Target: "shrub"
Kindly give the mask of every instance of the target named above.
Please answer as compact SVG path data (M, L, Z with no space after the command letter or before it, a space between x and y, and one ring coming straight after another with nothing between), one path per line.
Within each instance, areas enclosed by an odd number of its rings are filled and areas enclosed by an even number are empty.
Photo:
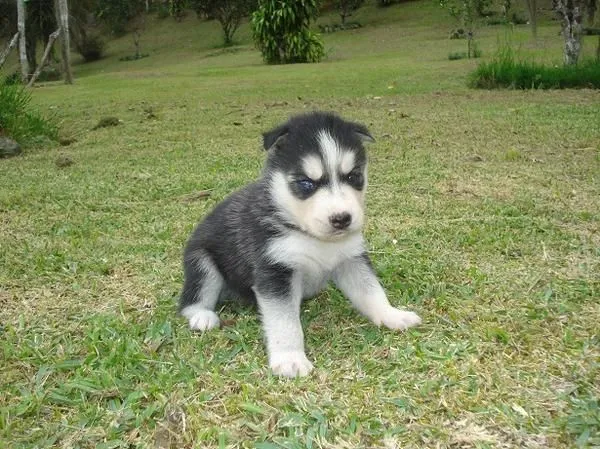
M0 80L0 134L10 137L24 144L38 140L43 136L54 140L58 140L58 126L53 118L46 118L30 107L31 94L21 85L7 83L6 80Z
M394 0L377 0L377 6L380 7L384 7L391 6L394 2Z
M51 66L45 66L41 71L36 80L38 82L57 81L61 79L62 75L59 69L55 67Z
M316 62L323 58L325 53L323 43L319 37L309 29L310 21L317 17L318 11L318 0L306 0L302 2L292 2L286 3L279 0L261 0L257 11L253 12L252 19L253 36L257 46L261 51L266 62L270 64Z
M344 24L346 23L346 18L352 16L352 14L362 6L365 0L335 0L334 3L337 9L341 19L341 23Z
M513 23L515 25L523 25L528 23L528 19L520 15L515 12L513 12L511 16L511 23Z
M448 59L451 60L455 60L466 59L467 57L467 53L465 52L451 52L450 54L449 52Z
M449 53L448 58L450 60L456 60L472 58L480 58L482 54L482 52L476 44L474 41L472 44L472 46L470 58L467 52L453 52Z
M508 19L506 17L502 16L491 16L486 19L485 23L490 26L497 25L508 25L509 23Z
M521 60L517 58L514 51L509 47L504 47L490 62L482 62L471 75L469 81L470 87L487 89L496 88L536 89L587 88L600 88L600 61L594 60L589 60L573 66L561 65L548 66L531 61Z
M467 35L466 31L462 28L458 28L458 29L452 29L449 35L449 39L466 39Z
M256 9L257 0L192 0L191 3L195 9L199 17L202 16L215 19L220 23L223 33L225 46L229 46L233 44L233 37L240 25L243 17L249 15L252 11Z
M90 62L98 60L102 58L104 53L105 45L104 41L99 35L95 34L81 36L75 43L76 48L78 53L82 56L85 62Z

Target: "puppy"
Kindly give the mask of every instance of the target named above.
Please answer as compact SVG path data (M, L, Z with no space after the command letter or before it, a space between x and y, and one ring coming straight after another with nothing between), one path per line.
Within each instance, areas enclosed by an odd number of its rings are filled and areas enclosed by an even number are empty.
M218 205L193 232L184 253L185 279L179 306L180 313L187 318L192 329L203 331L219 326L220 321L214 309L220 297L233 295L256 302L261 313L270 367L275 374L291 377L307 375L314 367L305 355L300 310L302 300L315 295L326 287L330 279L347 296L356 309L375 324L402 330L420 323L420 318L414 313L392 307L372 268L362 235L367 179L367 159L363 143L374 141L369 132L363 125L346 121L331 113L316 112L294 117L284 124L263 135L267 159L262 178L234 193Z

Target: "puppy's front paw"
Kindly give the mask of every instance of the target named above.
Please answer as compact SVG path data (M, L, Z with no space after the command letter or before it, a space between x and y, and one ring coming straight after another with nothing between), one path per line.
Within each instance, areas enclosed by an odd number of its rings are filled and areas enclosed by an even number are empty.
M300 351L291 351L287 352L275 352L270 355L270 367L274 374L289 377L300 377L308 375L313 368L313 366L304 353Z
M219 326L220 324L220 320L217 314L210 310L199 310L189 318L189 325L192 330L206 331Z
M412 312L400 310L392 307L390 307L383 315L381 318L381 324L391 329L405 330L405 329L416 326L422 322L421 318L416 314Z

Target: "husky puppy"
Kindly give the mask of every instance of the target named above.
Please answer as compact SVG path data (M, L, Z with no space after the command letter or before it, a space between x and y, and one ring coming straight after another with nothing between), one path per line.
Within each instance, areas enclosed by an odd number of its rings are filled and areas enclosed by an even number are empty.
M275 374L291 377L307 375L313 367L305 354L300 315L301 301L320 292L330 280L347 296L357 310L375 324L402 330L420 323L420 318L414 313L397 309L391 306L375 274L366 251L362 234L367 176L367 159L363 143L374 141L369 132L363 125L346 121L331 113L316 112L293 117L286 123L263 135L267 159L262 178L234 193L218 205L193 232L184 253L185 280L178 309L193 329L205 331L219 326L220 320L214 309L220 297L229 294L255 301L261 313L270 367Z

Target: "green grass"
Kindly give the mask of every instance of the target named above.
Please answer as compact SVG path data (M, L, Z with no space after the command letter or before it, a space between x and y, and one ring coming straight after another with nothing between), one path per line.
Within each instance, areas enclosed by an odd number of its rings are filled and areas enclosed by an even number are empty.
M503 47L492 60L482 62L471 75L470 86L487 89L496 88L541 89L590 88L600 88L600 61L595 59L587 59L574 66L568 66L561 64L549 65L540 63L527 59L519 59L512 47Z
M139 61L119 62L133 48L127 37L110 42L108 59L75 67L76 84L46 83L32 92L40 111L55 113L64 133L78 140L69 147L44 146L0 164L0 448L144 448L148 447L257 448L592 447L600 445L599 392L600 248L600 128L600 94L595 90L531 91L471 91L464 85L475 61L447 61L448 53L463 46L446 38L451 22L428 2L410 2L381 10L370 5L356 15L364 28L324 36L329 58L319 65L265 66L250 43L246 26L240 30L238 45L226 51L216 48L221 35L214 23L155 21L142 50L152 55ZM268 373L258 317L253 309L226 304L221 314L228 326L206 334L191 333L173 306L182 281L180 261L183 245L197 221L229 193L259 175L264 156L259 135L294 112L326 108L368 125L378 142L370 147L367 239L374 264L393 303L420 313L425 323L404 334L376 328L355 313L333 287L302 306L306 345L316 369L309 378L282 381ZM561 57L557 24L541 23L539 42L530 44L527 27L516 27L513 37L526 51L548 61ZM478 39L485 55L492 54L503 28L483 28ZM109 115L123 120L119 126L91 131L100 118ZM61 154L71 157L75 164L61 169L54 163ZM209 198L193 200L194 191L213 189Z
M30 104L31 100L31 94L21 85L8 83L5 78L0 78L0 135L5 135L15 139L23 145L35 142L39 143L41 139L47 138L56 140L58 136L58 126L50 113L46 118L41 114Z

